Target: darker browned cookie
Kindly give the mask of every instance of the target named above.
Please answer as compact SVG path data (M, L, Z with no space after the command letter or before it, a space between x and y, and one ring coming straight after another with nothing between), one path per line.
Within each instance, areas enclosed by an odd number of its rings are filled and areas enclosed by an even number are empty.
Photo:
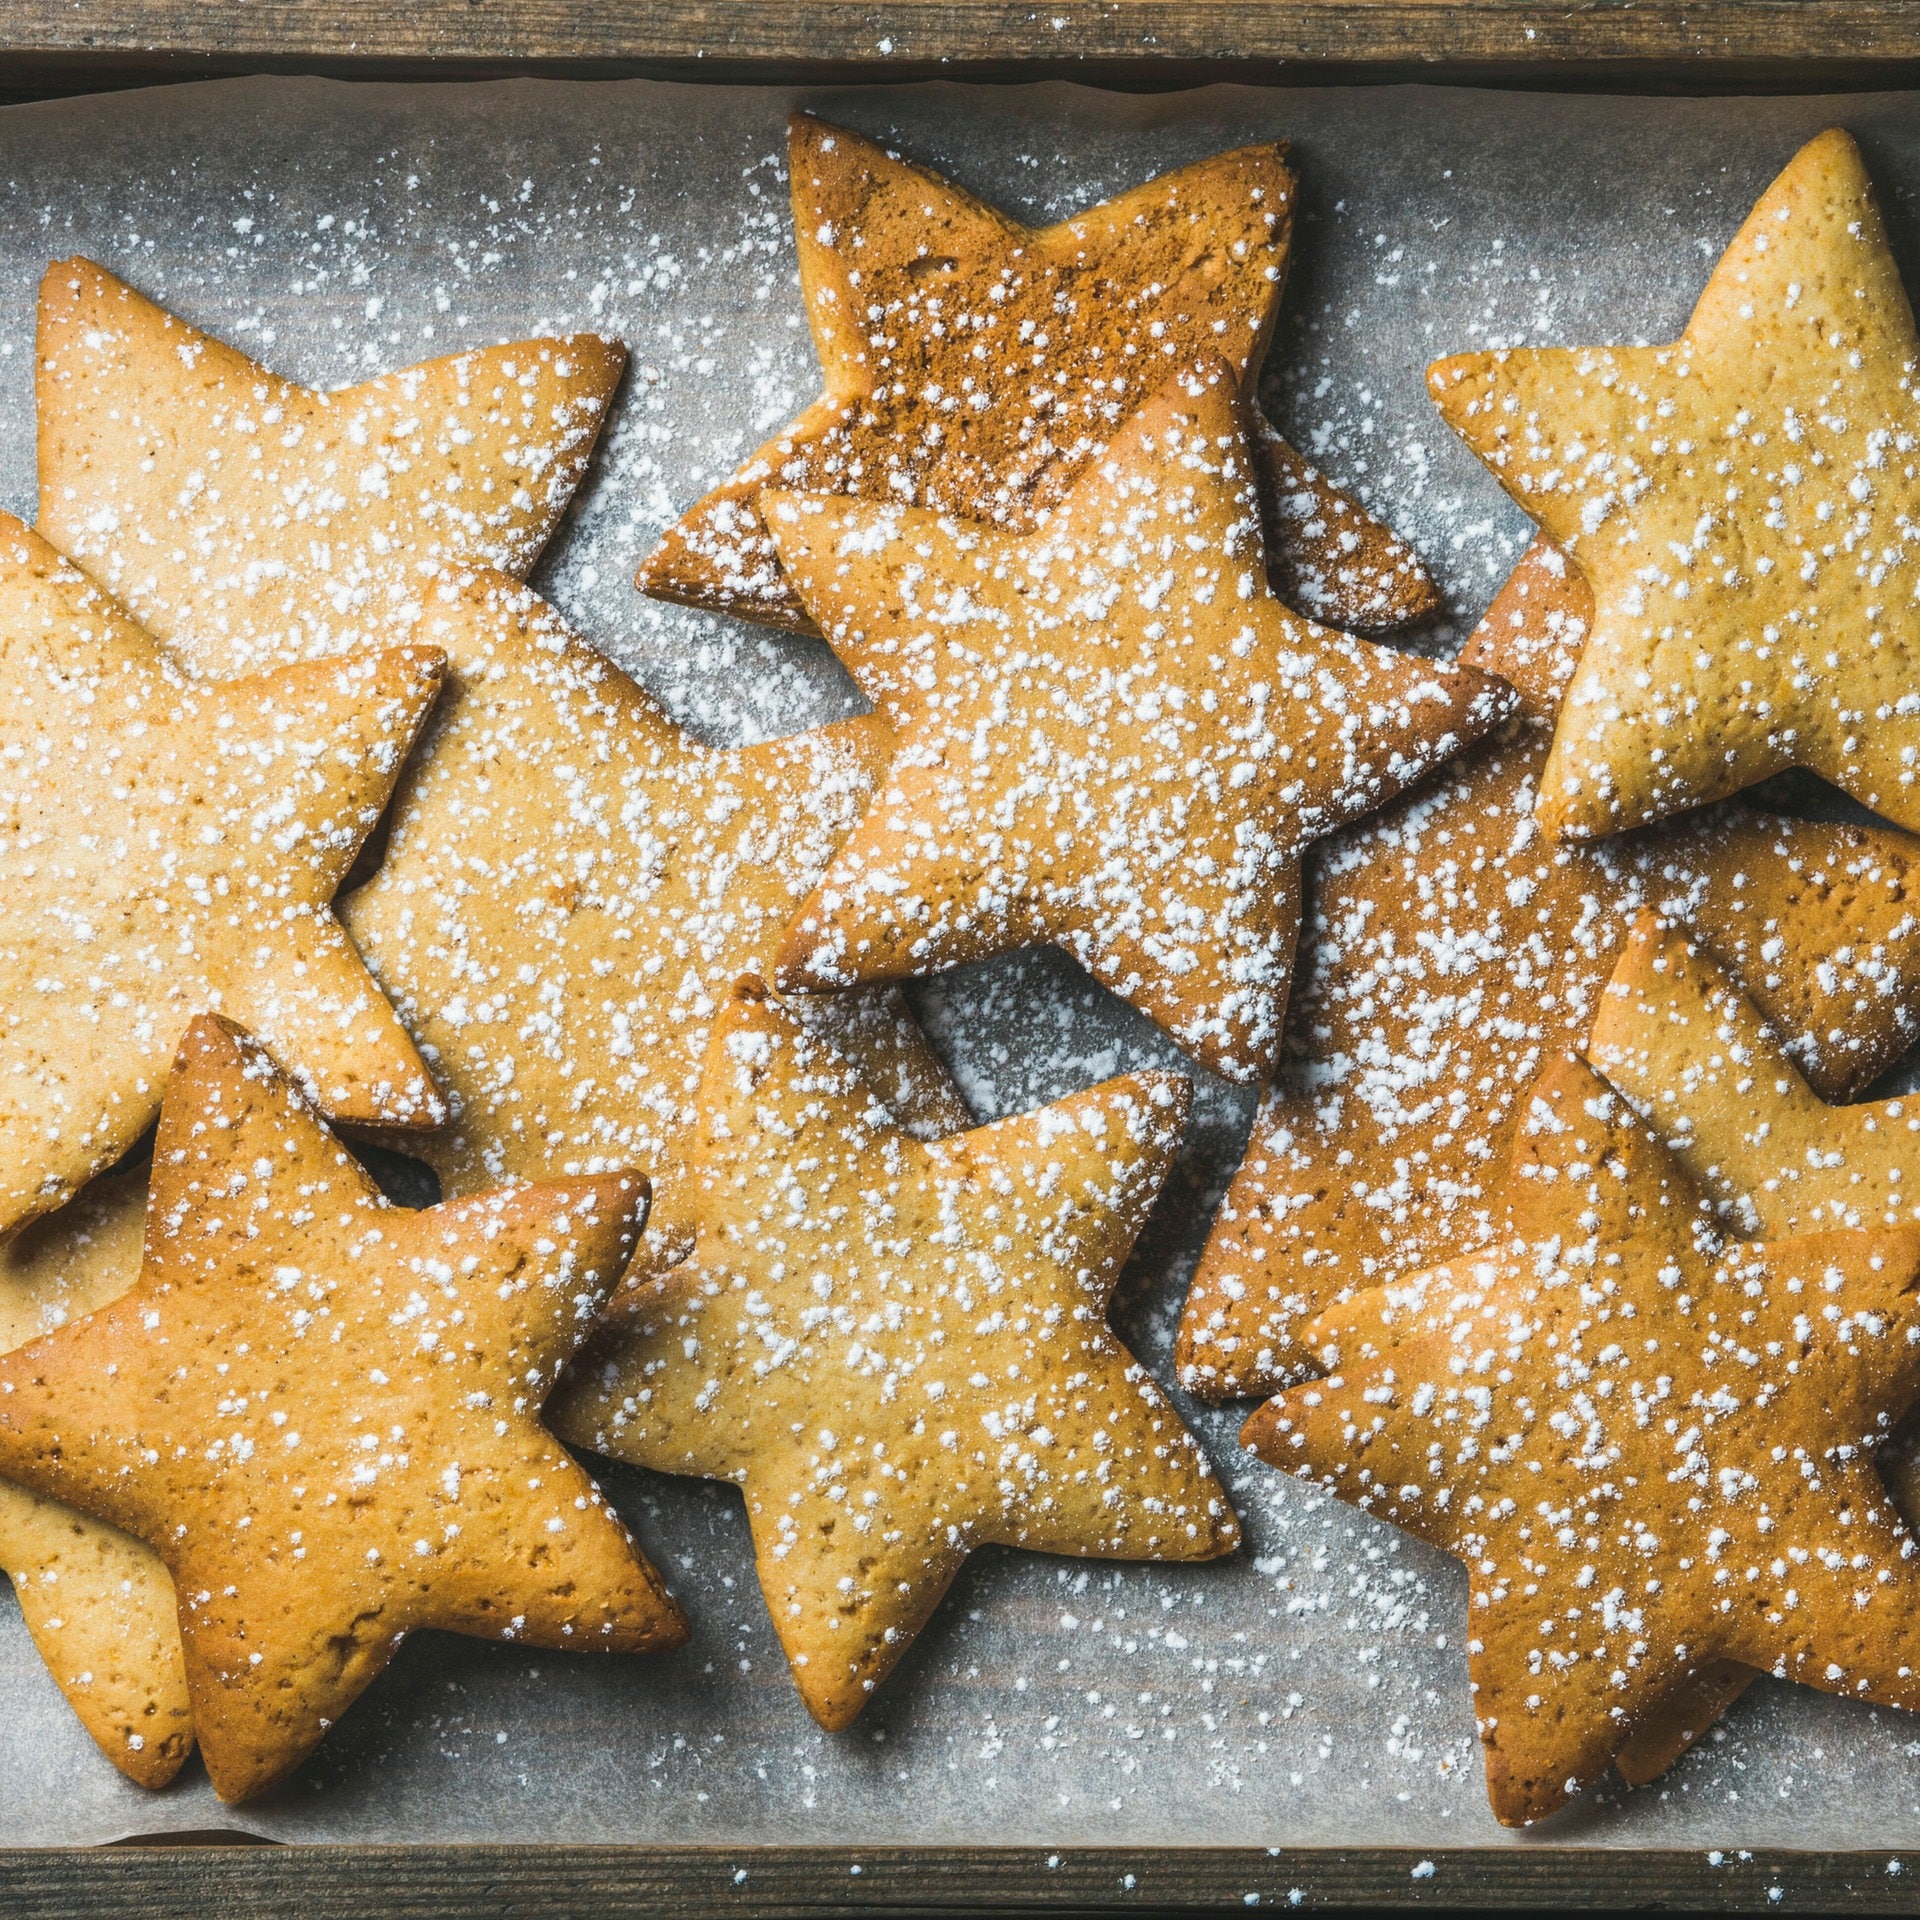
M1029 229L861 136L799 114L790 123L790 172L801 287L823 373L823 396L669 528L637 577L645 593L800 631L816 631L762 520L758 497L769 486L905 504L985 521L1013 534L1030 533L1129 414L1178 367L1216 355L1250 397L1271 335L1289 257L1294 183L1282 143L1248 147L1201 160L1046 229ZM1262 510L1275 589L1301 611L1328 625L1370 632L1429 617L1439 598L1418 557L1261 422L1258 447Z

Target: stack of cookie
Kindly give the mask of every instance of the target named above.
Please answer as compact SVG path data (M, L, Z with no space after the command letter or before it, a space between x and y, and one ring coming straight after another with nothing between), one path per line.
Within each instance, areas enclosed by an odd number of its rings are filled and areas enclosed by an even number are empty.
M1434 370L1440 405L1543 527L1459 662L1381 645L1436 605L1415 556L1286 446L1254 403L1290 249L1294 180L1277 146L1219 155L1045 231L1028 230L857 136L799 117L789 152L802 280L825 393L667 533L640 576L646 592L823 638L873 703L868 716L739 752L702 747L523 583L585 470L624 358L598 338L522 341L321 395L283 381L80 259L49 268L40 306L40 527L0 527L7 1080L0 1104L0 1553L54 1674L110 1758L155 1785L199 1742L216 1789L238 1799L285 1777L417 1625L599 1652L671 1648L686 1626L659 1578L566 1448L741 1484L768 1606L806 1706L828 1728L857 1716L977 1545L1192 1561L1231 1551L1238 1523L1201 1447L1107 1322L1107 1301L1179 1145L1190 1092L1179 1075L1136 1073L978 1128L897 991L908 978L1043 941L1061 946L1209 1072L1272 1090L1200 1267L1180 1333L1182 1381L1205 1398L1272 1393L1247 1442L1460 1553L1474 1586L1473 1672L1496 1812L1535 1819L1607 1765L1650 1778L1762 1667L1873 1700L1920 1705L1904 1626L1906 1532L1870 1454L1920 1391L1920 1233L1901 1210L1900 1103L1828 1118L1905 1050L1920 989L1907 653L1914 329L1851 143L1815 142L1761 205L1675 348L1476 356ZM1818 772L1896 824L1825 825L1726 802L1791 765ZM347 1141L424 1159L445 1198L417 1213L383 1199Z
M296 388L78 259L48 270L40 310L40 532L9 527L11 997L5 1379L0 1381L0 1543L38 1643L98 1741L136 1779L169 1778L197 1732L216 1787L239 1797L285 1774L416 1624L602 1649L673 1645L681 1619L595 1492L533 1422L566 1363L553 1429L626 1458L742 1479L801 1690L829 1725L852 1718L977 1541L1194 1558L1232 1547L1236 1523L1202 1453L1105 1322L1105 1301L1180 1138L1187 1090L1176 1078L1137 1075L981 1132L890 986L807 993L795 930L907 766L890 711L738 753L703 749L522 583L583 473L624 357L596 338L518 342L324 395ZM1258 559L1264 513L1287 591L1356 625L1417 618L1432 592L1413 557L1265 429L1247 449L1236 414L1272 327L1288 245L1291 181L1277 151L1227 155L1050 233L1028 234L858 141L803 119L794 130L800 228L830 394L777 449L788 505L811 517L837 473L868 471L882 499L961 505L990 528L1035 531L1082 478L1145 397L1178 378L1149 431L1214 434L1219 446L1136 443L1143 470L1194 471L1179 537L1226 513L1230 551ZM1212 894L1244 921L1222 1057L1274 1045L1297 848L1315 814L1266 798L1274 844L1235 875L1233 808L1206 810ZM806 626L761 509L767 462L690 514L649 570L658 591ZM1435 759L1406 715L1451 678L1293 623L1353 674L1326 723L1348 731L1354 700L1404 697L1309 782L1349 811ZM428 1161L447 1199L420 1217L387 1207L327 1127ZM896 304L914 381L845 323L859 288ZM944 323L964 296L1028 370L1011 404L980 404L1014 377ZM1252 734L1205 778L1218 796L1265 751ZM1156 768L1138 821L1189 802Z
M1920 1214L1900 1200L1903 1103L1830 1111L1879 1076L1911 1037L1913 840L1879 826L1817 827L1723 804L1783 769L1803 767L1910 833L1918 827L1913 382L1920 346L1858 149L1838 131L1806 147L1755 208L1672 346L1473 353L1431 369L1435 401L1542 530L1468 651L1521 686L1529 717L1513 737L1353 837L1326 869L1285 1091L1271 1098L1204 1257L1182 1328L1184 1376L1210 1395L1283 1389L1248 1422L1246 1443L1458 1555L1469 1576L1469 1663L1495 1813L1510 1823L1541 1818L1614 1762L1631 1782L1654 1777L1761 1671L1892 1706L1920 1705L1908 1509L1919 1492L1897 1446L1874 1466L1920 1384Z

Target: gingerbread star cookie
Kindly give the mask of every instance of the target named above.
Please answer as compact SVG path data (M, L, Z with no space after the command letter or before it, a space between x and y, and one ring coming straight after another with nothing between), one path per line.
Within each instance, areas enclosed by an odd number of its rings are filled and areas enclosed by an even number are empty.
M145 1787L162 1787L175 1775L192 1749L193 1737L173 1588L162 1562L145 1543L55 1501L0 1480L0 1566L13 1585L24 1623L56 1682L100 1750L129 1777ZM145 1173L96 1179L71 1205L32 1224L0 1245L0 1353L94 1311L126 1291L138 1276L146 1196Z
M647 594L809 633L816 628L761 515L759 494L772 485L985 520L1012 534L1031 533L1133 411L1176 370L1213 355L1251 396L1277 313L1291 242L1294 181L1280 144L1248 147L1200 161L1045 230L1029 229L861 136L799 114L789 124L789 165L801 288L823 373L824 395L669 529L637 577ZM1273 585L1289 603L1330 625L1377 631L1431 615L1439 597L1413 551L1343 495L1261 420L1254 449Z
M1533 1095L1509 1176L1500 1240L1396 1286L1373 1289L1322 1316L1312 1332L1332 1372L1274 1399L1250 1419L1244 1438L1262 1458L1307 1476L1462 1559L1470 1581L1469 1665L1493 1811L1507 1825L1538 1821L1597 1778L1631 1734L1706 1667L1732 1659L1853 1699L1920 1708L1920 1585L1911 1538L1874 1470L1873 1452L1920 1389L1920 1231L1832 1232L1758 1245L1719 1245L1699 1189L1591 1071L1569 1059L1550 1067Z
M1648 1119L1689 1174L1743 1230L1769 1239L1818 1230L1920 1224L1920 1156L1920 1114L1903 1098L1836 1107L1822 1101L1763 1014L1712 956L1644 914L1625 944L1594 1022L1588 1056ZM1676 1757L1755 1676L1749 1668L1720 1675L1714 1699L1685 1702L1684 1733L1675 1729L1666 1758ZM1920 1472L1906 1449L1888 1449L1880 1464L1903 1513L1920 1512ZM1623 1771L1639 1785L1631 1754Z
M228 1801L258 1793L294 1769L418 1626L565 1649L647 1651L681 1643L683 1619L592 1482L539 1424L540 1403L587 1333L634 1245L646 1203L646 1182L631 1173L517 1187L411 1212L391 1206L267 1056L227 1021L201 1015L182 1042L156 1140L148 1237L138 1284L114 1304L0 1358L0 1475L79 1507L150 1543L173 1577L194 1723L213 1786Z
M549 430L551 486L577 475L619 361L594 361L591 341L535 343L386 377L360 398L416 392L409 488L391 481L379 520L331 518L322 531L289 504L286 473L258 454L264 418L246 394L291 405L277 377L97 275L68 283L61 270L43 286L42 503L87 521L87 562L107 578L140 578L147 617L194 670L217 679L245 660L296 662L356 651L390 634L433 644L449 655L449 686L430 734L410 761L379 881L346 904L354 936L438 1066L453 1124L419 1145L451 1194L502 1182L637 1166L654 1181L654 1206L638 1273L659 1270L682 1252L675 1139L689 1118L710 1015L740 969L771 968L771 946L867 799L886 755L884 723L868 718L732 755L700 749L628 678L566 629L552 609L495 567L453 565L465 553L528 561L565 499L548 493L501 526L461 518L448 503L468 495L512 501L515 447ZM896 994L827 1008L889 1097L917 1124L947 1131L970 1118ZM149 429L133 485L101 492L100 442L131 409ZM176 382L177 344L195 364L224 370L204 405ZM222 474L217 525L200 517L209 465ZM210 543L220 567L186 564Z
M91 260L54 261L41 282L37 369L41 532L122 600L145 626L209 677L228 677L281 661L341 651L348 637L383 640L388 557L398 554L524 574L540 553L583 472L626 359L620 344L589 335L533 340L457 354L328 394L297 386L153 303Z
M1903 827L1920 828L1920 613L1920 488L1913 381L1920 341L1858 148L1837 129L1808 144L1767 191L1717 266L1681 339L1666 347L1508 349L1438 362L1429 383L1443 413L1525 510L1571 554L1595 589L1595 617L1540 784L1541 821L1552 834L1593 839L1732 793L1791 765L1808 768Z
M381 869L343 908L353 938L424 1048L454 1112L450 1127L414 1147L456 1193L514 1178L569 1177L632 1165L647 1170L656 1198L636 1276L663 1272L692 1245L685 1153L710 1025L739 971L766 965L789 920L872 795L891 743L882 720L869 716L737 752L711 751L692 742L642 689L571 633L538 597L497 578L437 596L422 623L450 652L451 689L402 785ZM940 1133L971 1124L966 1108L897 998L822 1009L843 1031L885 1096L914 1122Z
M1347 1292L1406 1277L1493 1230L1492 1193L1511 1149L1525 1093L1547 1059L1583 1045L1635 912L1650 906L1724 955L1769 1011L1802 1067L1829 1096L1864 1088L1908 1048L1920 1013L1920 843L1899 832L1809 822L1731 808L1590 847L1546 840L1532 816L1562 689L1578 658L1593 606L1583 580L1544 540L1525 556L1462 655L1519 688L1527 709L1513 729L1472 749L1401 801L1327 842L1311 860L1302 952L1281 1072L1204 1247L1181 1323L1177 1357L1184 1385L1211 1400L1272 1391L1315 1368L1304 1326Z
M1154 1073L1125 1076L1032 1113L928 1145L903 1134L846 1062L754 982L745 982L715 1032L702 1091L696 1251L646 1316L609 1330L587 1351L554 1401L555 1429L571 1441L650 1468L735 1481L744 1490L763 1591L806 1707L829 1729L851 1723L932 1613L968 1552L987 1541L1071 1555L1198 1560L1232 1550L1238 1525L1200 1447L1105 1323L1111 1290L1176 1151L1188 1103L1184 1081Z
M0 1233L55 1207L127 1152L156 1115L167 1064L191 1016L215 1008L248 1021L335 1118L373 1124L432 1125L443 1112L420 1058L332 914L333 895L392 792L404 757L438 694L443 659L424 646L273 672L214 688L189 683L102 592L17 521L0 515Z
M1242 1082L1266 1076L1275 1060L1298 919L1300 857L1308 842L1385 802L1509 714L1511 690L1477 669L1432 663L1316 626L1288 612L1266 587L1240 401L1228 369L1214 363L1168 381L1118 432L1099 461L1084 467L1041 531L1024 537L926 510L814 494L768 493L762 505L787 573L841 659L899 736L884 788L805 906L779 957L782 986L821 990L902 979L1037 942L1056 942L1212 1070Z
M1623 950L1594 1024L1588 1057L1644 1113L1672 1151L1742 1231L1773 1237L1830 1229L1920 1224L1920 1102L1909 1096L1837 1107L1824 1102L1763 1014L1728 973L1678 933L1645 916Z

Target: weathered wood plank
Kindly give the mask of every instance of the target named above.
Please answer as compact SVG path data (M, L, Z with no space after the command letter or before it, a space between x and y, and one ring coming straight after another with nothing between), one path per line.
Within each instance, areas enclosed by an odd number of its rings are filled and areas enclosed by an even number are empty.
M1436 1909L1679 1907L1710 1911L1908 1912L1917 1904L1913 1873L1888 1854L1769 1853L1756 1855L1523 1847L1420 1854L1405 1850L1169 1850L1133 1856L1113 1849L1048 1853L1027 1849L650 1849L631 1847L146 1847L0 1852L0 1909L12 1920L63 1920L77 1912L137 1911L143 1920L202 1920L207 1912L241 1912L268 1920L354 1920L371 1911L408 1920L568 1920L585 1912L613 1920L693 1913L705 1916L1036 1913L1256 1911L1269 1908L1404 1905Z
M770 68L905 78L924 71L1003 71L1037 60L1053 71L1123 69L1139 80L1174 80L1230 70L1290 78L1554 76L1689 86L1757 80L1776 85L1888 78L1891 62L1920 67L1920 9L1906 0L1496 0L1168 0L770 0L522 0L476 6L469 0L86 0L82 5L0 0L0 83L77 74L127 76L292 68L366 74L458 74L531 70L585 74L687 71L734 75Z
M1135 85L1180 84L1216 76L1305 81L1422 79L1692 89L1910 84L1920 77L1920 7L1909 0L1582 0L1556 6L1513 0L1070 0L1037 6L978 0L446 0L0 0L0 98L231 72L281 70L383 77L454 77L517 72L771 79L1058 73ZM1279 1907L1412 1905L1437 1909L1680 1907L1710 1911L1910 1912L1920 1905L1919 1866L1882 1853L1715 1855L1647 1850L1520 1847L1436 1853L1335 1848L1254 1850L716 1849L603 1847L296 1847L143 1844L98 1850L0 1850L0 1913L21 1920L132 1908L145 1920L198 1920L211 1910L326 1920L379 1912L414 1920L740 1914L1220 1912Z

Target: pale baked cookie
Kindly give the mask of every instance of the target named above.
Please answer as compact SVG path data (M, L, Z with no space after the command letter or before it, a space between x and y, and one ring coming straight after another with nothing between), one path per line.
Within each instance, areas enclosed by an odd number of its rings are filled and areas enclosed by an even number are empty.
M443 658L423 646L274 671L215 688L190 683L108 597L19 522L0 515L0 1233L55 1207L126 1153L157 1114L168 1063L191 1016L214 1008L248 1021L328 1112L341 1120L410 1127L438 1122L445 1111L413 1046L332 914L333 895L392 792L403 760L439 691Z
M750 981L715 1030L702 1092L696 1251L647 1313L598 1337L554 1399L554 1429L573 1442L649 1468L736 1481L744 1490L764 1595L805 1705L829 1729L852 1721L931 1615L969 1550L988 1541L1071 1555L1196 1561L1232 1550L1238 1525L1198 1443L1106 1325L1109 1294L1175 1154L1188 1106L1185 1082L1164 1074L1127 1075L1029 1114L928 1145L906 1136L845 1061Z
M210 678L385 640L386 561L393 555L524 573L539 555L583 473L627 356L619 344L587 334L472 350L326 394L298 386L160 307L89 260L54 261L41 282L36 393L39 427L39 531L120 598L144 625Z
M160 1559L143 1542L48 1498L0 1480L0 1567L12 1582L25 1624L55 1681L104 1755L142 1786L162 1787L175 1775L193 1747L193 1736L172 1584ZM146 1197L146 1175L142 1171L92 1181L78 1199L0 1244L0 1351L7 1351L107 1304L132 1285L139 1272Z
M642 689L572 633L537 595L495 576L432 596L416 631L431 632L451 659L450 689L401 785L382 867L342 908L352 936L424 1048L454 1112L450 1127L406 1147L433 1163L448 1192L465 1192L513 1178L568 1177L632 1165L648 1172L656 1195L635 1279L660 1274L692 1245L692 1210L684 1162L711 1022L738 972L767 965L789 921L872 796L892 745L884 722L872 715L740 751L711 751L690 740ZM914 1123L940 1133L971 1124L963 1102L896 997L884 1005L823 1006L885 1096Z
M1492 1230L1493 1191L1511 1148L1525 1091L1548 1058L1583 1045L1635 912L1645 905L1691 930L1732 963L1787 1038L1795 1061L1830 1096L1864 1088L1908 1048L1920 1008L1920 842L1896 831L1812 823L1733 808L1592 847L1549 842L1532 816L1561 690L1578 656L1592 607L1584 582L1553 547L1537 541L1503 589L1462 656L1511 680L1527 709L1513 730L1471 749L1403 800L1327 842L1309 861L1307 905L1285 1060L1202 1254L1182 1320L1177 1353L1183 1385L1212 1400L1271 1391L1314 1369L1301 1329L1348 1291L1402 1278Z
M1732 1659L1853 1699L1920 1708L1920 1583L1911 1538L1874 1469L1873 1453L1920 1390L1920 1231L1832 1232L1756 1245L1719 1243L1700 1189L1588 1068L1566 1059L1549 1068L1527 1104L1494 1245L1333 1308L1311 1330L1331 1374L1273 1399L1250 1419L1244 1438L1261 1457L1316 1480L1462 1559L1469 1581L1469 1667L1494 1813L1508 1825L1540 1820L1598 1777L1628 1738L1701 1671Z
M605 341L534 342L432 364L338 396L308 395L99 274L61 267L42 286L42 511L85 522L87 562L106 578L136 578L153 628L199 673L220 678L248 659L290 663L357 651L395 634L447 652L450 685L429 735L409 762L382 873L344 906L356 939L444 1075L453 1125L439 1137L390 1143L430 1159L449 1194L524 1179L638 1166L655 1187L640 1276L664 1268L690 1242L679 1221L677 1138L690 1115L711 1013L739 970L771 969L773 944L865 803L888 751L883 723L871 717L733 754L704 750L530 591L492 566L455 567L462 555L530 562L579 474L623 355ZM823 1008L912 1123L942 1131L969 1124L965 1108L896 994ZM368 438L362 471L392 470L341 502L276 463L332 446L341 430ZM121 472L112 429L135 412L141 459ZM455 507L483 499L513 510L502 521Z
M1287 611L1267 588L1241 405L1227 368L1209 362L1162 385L1074 481L1041 531L1021 536L927 510L817 494L768 493L762 506L788 575L843 663L899 736L883 789L804 907L778 959L782 987L821 990L899 980L1041 941L1060 945L1208 1067L1239 1082L1260 1080L1275 1062L1298 921L1300 856L1308 843L1390 799L1510 713L1511 689L1478 669L1433 663L1316 626Z
M1429 383L1444 415L1594 585L1596 616L1540 784L1540 818L1552 834L1596 838L1732 793L1788 766L1806 767L1902 826L1920 829L1920 529L1920 424L1912 389L1920 342L1858 148L1836 129L1808 143L1767 191L1717 266L1681 339L1667 347L1504 350L1463 355L1434 365Z
M224 1800L247 1798L290 1773L417 1626L562 1649L648 1651L684 1641L682 1616L591 1481L540 1425L539 1408L633 1250L647 1199L644 1179L620 1173L473 1196L419 1213L392 1207L263 1051L228 1023L203 1014L190 1026L174 1068L156 1142L148 1239L137 1285L104 1309L0 1357L0 1472L49 1498L70 1502L148 1541L173 1575L194 1723L212 1783Z
M986 520L1013 534L1031 532L1132 412L1174 371L1215 355L1251 397L1278 309L1291 241L1294 181L1281 144L1248 147L1197 162L1047 229L1029 229L865 138L800 113L789 124L789 167L801 287L826 388L821 398L668 530L637 576L645 593L804 632L816 631L760 516L765 487L832 493ZM1405 625L1434 613L1439 596L1413 551L1334 487L1261 420L1254 453L1275 588L1303 612L1332 625L1371 631Z

